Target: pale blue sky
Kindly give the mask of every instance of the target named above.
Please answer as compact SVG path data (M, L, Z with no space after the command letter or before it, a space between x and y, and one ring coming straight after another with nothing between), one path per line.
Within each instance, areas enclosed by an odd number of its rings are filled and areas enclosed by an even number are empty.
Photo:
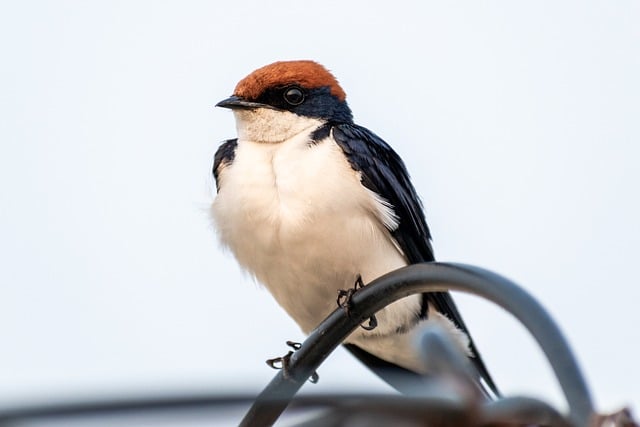
M292 320L219 249L206 210L211 201L210 165L218 142L235 135L232 114L212 106L231 93L236 82L254 69L279 59L316 59L333 71L343 85L357 122L377 132L403 156L424 201L438 259L476 264L508 276L537 296L559 322L577 353L601 409L640 403L638 277L635 270L640 244L640 150L640 3L633 1L344 2L72 1L25 1L0 3L0 343L0 403L63 393L71 396L177 388L258 391L274 376L263 360L286 353L285 341L304 339ZM562 404L561 396L540 353L519 326L495 307L471 297L458 297L460 308L497 382L506 393L529 393ZM320 384L304 386L306 391L388 389L341 349L320 368Z

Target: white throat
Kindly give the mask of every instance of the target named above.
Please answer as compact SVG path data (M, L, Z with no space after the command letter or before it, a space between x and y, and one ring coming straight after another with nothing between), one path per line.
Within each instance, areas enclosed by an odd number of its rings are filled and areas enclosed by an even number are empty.
M316 127L322 124L323 120L298 115L294 113L266 108L258 108L256 109L239 109L233 111L235 116L237 132L239 140L270 143L279 143L289 139L303 131L311 127Z

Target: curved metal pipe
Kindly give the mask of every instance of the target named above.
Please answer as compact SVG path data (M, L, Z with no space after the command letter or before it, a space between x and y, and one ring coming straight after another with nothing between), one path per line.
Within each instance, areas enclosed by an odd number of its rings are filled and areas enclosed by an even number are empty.
M565 338L542 305L516 284L494 272L468 265L433 262L408 266L389 273L375 280L354 294L352 300L353 305L349 316L341 309L336 309L311 333L300 349L293 354L287 370L279 372L260 394L241 422L240 426L272 425L285 409L289 401L325 359L358 325L389 304L401 298L417 293L453 290L474 294L494 302L513 315L528 329L543 350L559 382L570 408L569 420L576 426L587 426L594 411L592 400L584 378Z

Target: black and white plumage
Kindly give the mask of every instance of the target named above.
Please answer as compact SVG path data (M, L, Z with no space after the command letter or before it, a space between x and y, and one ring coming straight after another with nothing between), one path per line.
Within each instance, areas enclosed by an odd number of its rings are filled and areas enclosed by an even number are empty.
M239 263L270 291L278 302L307 334L334 309L338 290L351 287L360 275L366 283L403 265L434 260L429 231L420 202L403 162L388 144L368 129L354 124L342 90L333 76L323 67L312 61L276 62L255 71L238 84L233 96L217 104L234 110L239 138L223 142L215 156L213 170L218 192L212 208L212 215L222 242L231 249ZM495 391L495 386L469 336L468 331L449 293L443 292L409 296L394 303L377 313L378 327L372 331L356 330L346 341L347 347L362 360L376 368L400 367L404 370L424 374L422 364L413 348L411 333L420 322L437 322L449 332L464 353L468 354L485 382Z

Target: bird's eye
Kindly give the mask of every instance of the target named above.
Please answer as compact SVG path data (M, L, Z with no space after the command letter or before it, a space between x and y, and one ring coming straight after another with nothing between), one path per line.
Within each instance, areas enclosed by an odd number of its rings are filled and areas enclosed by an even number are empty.
M304 93L300 88L296 87L290 87L284 91L283 97L285 101L291 105L295 106L296 105L300 105L304 100Z

